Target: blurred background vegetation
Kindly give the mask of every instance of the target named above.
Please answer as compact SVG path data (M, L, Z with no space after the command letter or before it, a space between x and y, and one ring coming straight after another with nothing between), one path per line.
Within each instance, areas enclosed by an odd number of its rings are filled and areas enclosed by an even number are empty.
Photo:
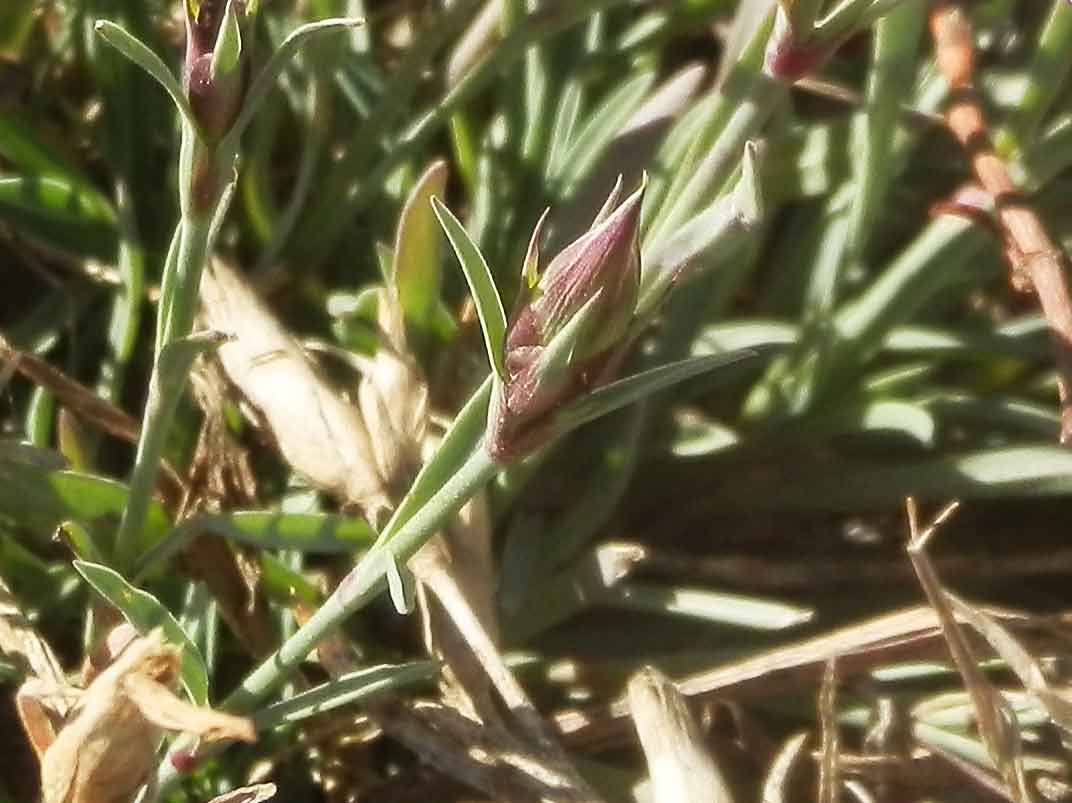
M630 189L647 170L643 258L673 264L674 235L739 181L744 141L754 140L761 213L738 237L688 252L689 274L636 345L636 366L757 346L760 355L713 381L700 376L592 424L503 473L488 489L492 570L478 582L493 602L505 660L563 736L573 762L608 800L652 799L631 724L594 733L552 712L617 700L632 672L649 663L680 679L924 602L906 550L905 496L916 496L927 512L954 498L963 504L930 551L940 577L959 594L997 606L1056 686L1068 683L1072 456L1061 444L1054 352L1035 294L1012 288L1007 247L984 201L965 201L972 165L942 118L951 93L937 65L925 1L826 3L824 13L867 10L825 40L799 74L773 75L762 59L773 6L760 0L452 0L263 0L243 43L253 70L301 23L329 17L363 17L365 25L311 42L284 71L244 135L236 189L214 253L241 273L343 397L356 399L360 368L383 347L375 291L387 280L402 284L409 346L427 384L433 419L450 421L487 372L479 327L463 276L437 228L425 233L417 273L398 276L397 253L424 223L399 224L414 187L434 188L480 246L509 310L533 226L549 206L544 253L553 254L585 230L620 174ZM75 570L72 557L113 566L170 612L200 653L214 704L236 687L264 653L233 625L247 598L256 602L263 648L274 649L368 547L372 530L349 505L303 480L231 385L216 408L247 473L202 495L161 496L152 503L142 544L211 541L198 558L176 548L139 576L111 560L155 356L153 338L163 265L179 213L178 115L159 85L93 33L98 18L120 23L179 73L185 37L183 4L162 0L6 0L0 11L0 380L0 572L13 602L72 669L102 632L110 581ZM845 760L841 794L868 799L1019 799L992 777L965 685L936 644L922 641L916 665L912 648L844 672L836 713L845 753L899 756L883 768ZM1064 0L964 2L976 45L975 81L1001 159L1056 243L1067 251L1072 193L1072 7ZM169 800L204 800L253 778L276 780L286 801L470 799L479 792L373 727L355 706L267 729L258 741L216 755L164 793ZM685 685L736 800L754 800L784 738L827 726L816 706L822 662L803 681L768 670L730 687ZM431 678L407 665L427 657L417 616L401 618L385 597L346 624L359 664L399 666L397 698L435 694ZM1012 695L1033 795L1064 801L1071 795L1067 754L1038 699ZM189 489L210 468L198 454L208 417L195 381L167 431L163 456ZM0 800L34 800L37 766L5 701ZM786 799L811 799L822 763L817 736L781 789ZM890 700L901 740L877 748L864 737ZM8 702L27 672L14 658L0 666ZM984 663L996 688L1019 688L1006 662ZM692 184L722 147L719 175Z

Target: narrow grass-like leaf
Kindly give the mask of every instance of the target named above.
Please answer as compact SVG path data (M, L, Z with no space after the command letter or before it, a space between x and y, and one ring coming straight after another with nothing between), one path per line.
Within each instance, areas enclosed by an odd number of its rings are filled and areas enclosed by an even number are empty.
M1068 47L1072 35L1072 6L1064 0L1052 0L1051 11L1037 40L1038 44L1027 72L1027 83L1022 96L1014 106L1009 123L996 137L997 146L1003 154L1009 155L1029 145L1066 83L1066 79L1072 67L1072 48Z
M20 172L37 180L50 179L67 186L74 199L72 203L89 218L115 222L116 213L111 202L100 192L89 178L47 144L45 139L12 111L0 117L0 153Z
M302 25L289 34L271 56L254 80L244 100L241 112L231 129L220 143L220 150L225 153L232 152L237 153L238 144L244 132L282 73L298 50L309 41L323 34L349 30L364 24L363 20L350 18L331 18Z
M352 703L359 702L382 693L395 691L434 679L439 671L439 663L431 661L406 664L375 666L353 672L269 706L255 713L252 718L256 729L261 732L284 724L298 722Z
M440 303L441 273L440 245L441 241L431 205L432 197L442 196L446 189L448 170L446 163L440 160L433 163L418 180L407 199L398 224L393 266L393 279L407 323L425 330L432 329L434 315Z
M740 351L684 360L659 367L601 387L565 407L556 414L556 427L561 434L683 381L728 367L759 355L756 350L746 349Z
M261 586L267 598L283 606L292 606L299 602L314 607L319 606L323 600L323 595L305 576L291 568L270 552L262 550L260 554Z
M129 584L120 574L105 566L76 559L73 566L97 592L115 607L140 634L145 635L156 627L161 627L169 641L183 648L181 674L183 684L191 698L197 705L208 706L208 672L201 654L174 617L154 596Z
M98 548L91 532L79 523L74 521L69 521L61 524L57 531L57 536L67 542L72 550L80 559L92 562L99 563L104 560L104 556Z
M609 95L584 122L573 141L559 161L562 168L560 175L552 176L552 180L560 182L562 194L568 195L590 172L607 147L642 102L655 83L657 73L653 70L646 70L631 76Z
M894 140L900 120L902 106L909 98L915 77L915 65L927 10L921 3L907 3L878 22L875 27L873 46L873 64L868 81L866 114L857 120L853 130L855 147L850 149L854 163L855 188L849 219L849 246L853 256L859 259L868 241L875 221L886 200L894 168Z
M782 630L808 622L815 616L812 609L736 594L729 594L696 588L661 586L639 583L628 583L613 589L607 602L624 608L699 619L711 623L761 630Z
M203 513L185 520L138 559L133 576L142 577L151 567L164 563L193 539L204 533L208 533L264 549L284 549L317 554L353 553L372 544L376 537L375 531L364 519L330 514L301 514L272 511L237 511L224 514Z
M130 568L135 557L152 544L144 538L143 526L155 483L167 433L178 406L189 371L195 359L200 355L224 342L228 338L217 332L203 332L167 344L161 351L151 378L143 425L130 486L130 501L125 511L116 537L115 558L119 567Z
M1027 445L916 459L872 461L847 458L838 459L836 467L821 462L803 461L763 478L724 475L707 502L714 509L812 510L847 511L895 504L909 494L928 500L1063 496L1072 493L1072 454L1058 445Z
M98 20L94 26L95 32L110 45L146 72L162 86L170 97L188 125L197 130L196 119L180 84L175 76L159 56L138 39L120 26L106 20Z
M482 254L465 229L445 205L433 196L431 203L435 213L458 259L470 288L480 321L490 364L500 378L505 378L504 347L507 321L502 302L490 270Z
M0 442L0 513L23 526L50 533L64 521L72 520L84 524L93 524L102 519L119 516L129 503L129 491L126 486L112 479L85 473L65 470L62 458L54 452L11 442ZM149 538L160 538L169 527L166 514L158 502L151 500L144 525Z
M383 550L389 595L396 610L400 615L409 615L415 608L415 598L416 590L414 577L405 566L401 565L390 550Z
M638 316L643 318L655 310L673 283L680 279L690 263L711 251L717 264L723 264L737 255L741 248L758 229L763 217L763 201L758 171L757 149L750 141L744 148L741 176L732 193L717 200L694 216L677 231L646 251L644 257Z
M62 178L46 176L17 176L0 178L0 218L31 239L83 258L113 259L117 242L117 233L114 219L103 212L99 205L77 187Z
M811 439L830 434L872 433L898 433L927 447L934 444L936 425L933 415L922 405L890 398L879 398L827 408L809 418L809 426L806 431L806 438Z

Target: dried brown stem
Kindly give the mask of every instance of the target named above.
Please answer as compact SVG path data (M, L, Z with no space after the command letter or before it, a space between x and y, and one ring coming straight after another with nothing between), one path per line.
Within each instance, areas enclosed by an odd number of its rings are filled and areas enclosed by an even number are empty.
M995 201L997 219L1004 237L1014 285L1019 289L1034 288L1049 326L1054 345L1062 414L1061 442L1072 440L1072 301L1064 271L1065 255L1054 243L1036 214L1026 203L1011 180L1006 164L995 152L989 136L986 119L974 87L973 76L975 56L970 23L960 6L951 2L937 2L931 11L930 26L935 43L938 66L949 84L952 100L946 114L949 127L968 153L976 178Z
M687 697L701 699L732 694L737 699L771 694L779 690L818 683L828 659L837 657L839 676L844 680L883 664L899 660L947 659L948 654L937 613L925 604L859 622L791 644L698 673L678 682L678 687ZM628 734L628 703L621 699L611 703L582 710L563 711L556 716L555 724L570 748L596 749L621 742ZM1013 612L990 610L990 614L1012 625L1022 619ZM1034 645L1037 652L1052 649L1054 640Z
M97 396L92 390L66 375L36 355L15 348L0 334L0 362L6 363L13 370L18 372L31 382L50 391L64 406L84 420L110 435L133 444L138 443L140 428L138 422L123 410L110 402ZM181 497L184 491L184 484L173 467L165 460L162 465L160 485L172 499Z

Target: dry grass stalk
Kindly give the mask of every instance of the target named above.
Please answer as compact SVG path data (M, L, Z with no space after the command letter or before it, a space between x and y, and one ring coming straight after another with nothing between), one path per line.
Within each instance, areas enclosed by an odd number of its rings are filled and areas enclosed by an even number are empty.
M61 684L66 680L60 664L51 647L27 619L4 580L0 577L0 654L16 661L19 666L26 674L52 684Z
M1050 687L1039 664L1012 634L1009 630L980 608L969 604L947 590L946 596L956 615L978 632L1004 661L1021 682L1028 693L1036 698L1056 725L1067 732L1072 732L1072 697L1068 688L1056 689Z
M628 697L633 718L647 762L656 803L678 803L683 800L692 803L733 803L733 797L684 698L671 681L653 667L646 667L632 677L628 686Z
M1056 355L1059 393L1062 406L1061 441L1072 440L1072 302L1064 269L1065 255L1049 235L1035 211L1026 204L1010 177L1006 164L996 153L990 140L986 119L974 87L974 69L975 55L970 22L962 9L953 2L937 2L931 10L930 23L936 47L937 63L951 90L952 101L946 115L949 127L967 151L976 177L997 204L997 219L1004 237L1014 285L1019 289L1034 288L1049 325Z
M1020 803L1026 803L1032 799L1024 774L1020 741L1015 718L1006 700L989 682L978 666L978 661L958 622L952 606L926 554L926 545L941 526L957 510L958 502L948 504L925 530L920 530L915 500L909 498L906 502L910 534L908 552L928 600L938 616L950 653L972 701L982 739L1012 798Z
M761 803L783 803L790 798L789 791L789 777L798 760L803 753L804 746L810 734L806 730L793 735L784 742L773 760L764 780L761 796Z
M115 437L135 445L139 441L140 424L122 409L95 394L92 390L70 378L41 358L13 347L0 334L0 360L8 366L10 370L19 372L28 380L54 394L61 404L84 421ZM171 498L179 499L184 491L184 484L173 467L166 460L161 463L161 485Z
M840 783L840 736L837 723L836 710L837 677L836 666L836 659L832 658L826 662L818 702L818 716L821 732L820 762L817 799L819 803L838 803Z
M840 677L847 678L896 660L920 660L948 655L937 613L927 605L921 605L870 619L798 642L695 674L680 681L677 686L687 697L706 698L731 692L738 696L760 695L820 681L826 661L837 656ZM555 717L556 726L571 746L583 747L621 741L628 732L628 703L624 699L589 709L562 711ZM1000 618L1015 622L1023 618L1014 612L991 612Z
M184 732L212 741L229 740L255 741L255 734L251 720L193 706L175 696L181 661L181 649L165 643L161 630L144 637L130 639L111 665L100 672L78 696L77 703L53 740L43 739L40 731L26 730L41 759L42 803L129 803L157 765L157 753L164 731ZM20 694L20 711L33 710L32 701L40 686L29 685Z
M275 784L266 783L236 789L213 798L209 803L262 803L274 797L277 791Z

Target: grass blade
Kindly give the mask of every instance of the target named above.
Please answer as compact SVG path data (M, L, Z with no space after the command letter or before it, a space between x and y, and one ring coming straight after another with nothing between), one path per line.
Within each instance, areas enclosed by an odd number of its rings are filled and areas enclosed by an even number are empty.
M201 654L174 617L154 596L129 584L123 577L113 570L102 565L76 560L73 566L97 592L115 607L140 634L145 635L157 627L161 627L169 641L183 648L181 675L183 684L192 700L199 706L209 705L208 686L208 672Z
M504 348L507 322L502 302L490 270L482 254L465 229L445 205L433 196L431 203L436 216L458 259L472 294L480 321L490 364L499 377L505 379Z

